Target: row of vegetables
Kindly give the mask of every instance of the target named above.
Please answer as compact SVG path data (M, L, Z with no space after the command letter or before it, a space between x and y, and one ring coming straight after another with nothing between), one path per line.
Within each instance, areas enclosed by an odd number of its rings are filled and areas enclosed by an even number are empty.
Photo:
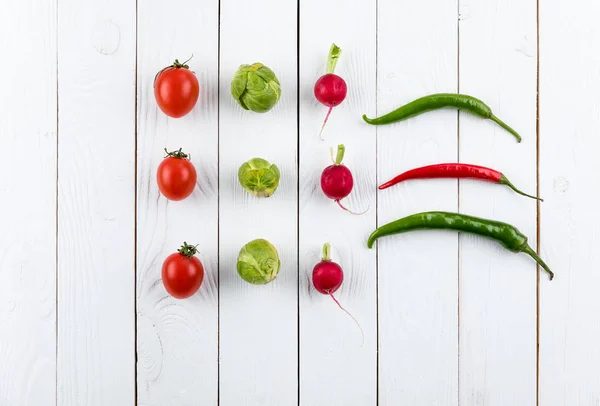
M479 235L496 241L509 251L528 254L553 278L553 272L528 244L527 237L515 227L507 223L450 212L433 211L413 214L376 228L367 239L367 247L371 249L377 239L396 234L425 229L442 229ZM515 130L498 118L484 102L472 96L452 93L438 93L419 98L379 117L369 118L363 114L363 120L369 125L385 125L403 121L424 113L443 108L454 108L494 122L514 136L518 143L522 138ZM183 117L193 109L198 99L200 89L198 81L186 62L177 61L158 72L154 82L154 93L159 109L172 118ZM278 103L281 95L281 86L274 72L262 63L240 66L231 81L231 95L243 109L265 114ZM177 298L186 298L196 293L203 281L204 269L197 255L197 247L184 242L179 250L165 259L162 269L162 279L167 292ZM462 163L442 163L411 169L380 185L378 189L383 190L406 180L438 178L470 178L505 185L521 195L541 200L518 189L499 171L481 166ZM253 284L267 284L276 278L280 268L280 260L275 246L265 239L257 239L249 242L240 249L237 260L237 272L242 279ZM157 170L157 184L163 196L171 200L186 199L195 189L197 175L189 155L180 149L170 152L165 149L166 155ZM242 164L238 171L238 179L241 187L255 197L269 198L279 186L280 172L276 165L262 158L256 157ZM314 85L314 97L328 109L319 133L320 139L333 108L344 102L347 92L347 85L344 79L333 73L342 50L333 43L329 52L326 71ZM359 214L348 209L340 202L352 192L354 181L351 171L342 163L345 151L344 145L339 145L335 159L331 150L332 164L322 171L320 183L322 192L345 210L353 214ZM318 292L329 295L339 305L333 294L338 290L344 280L341 267L330 259L330 246L325 243L321 260L313 269L312 282Z

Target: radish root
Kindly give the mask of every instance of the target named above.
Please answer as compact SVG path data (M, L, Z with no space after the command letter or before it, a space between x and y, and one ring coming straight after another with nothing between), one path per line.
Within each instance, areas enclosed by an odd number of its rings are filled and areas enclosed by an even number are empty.
M322 138L322 133L327 122L331 112L332 112L333 106L334 105L331 105L327 113L321 128L320 133L319 131L319 136L321 140L324 140L323 136Z
M369 209L369 207L365 210L362 212L356 212L352 211L344 206L342 204L340 200L336 200L336 203L345 211L351 213L349 214L357 215L361 215L366 213Z
M333 300L338 306L338 307L354 320L354 321L358 327L361 333L361 348L364 344L364 333L362 328L359 323L354 316L343 307L341 305L338 301L334 296L333 293L329 293L329 294Z

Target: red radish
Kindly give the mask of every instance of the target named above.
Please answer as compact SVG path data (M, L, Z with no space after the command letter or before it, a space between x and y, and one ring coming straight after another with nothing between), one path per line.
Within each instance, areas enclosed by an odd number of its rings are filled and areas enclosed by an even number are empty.
M320 293L329 295L337 305L355 321L361 332L363 343L364 341L364 333L359 323L347 310L343 308L333 294L338 290L342 283L344 275L341 266L331 260L330 255L330 244L326 242L323 246L323 252L321 261L313 268L312 279L315 289Z
M347 92L347 85L343 78L333 73L341 53L341 49L333 43L329 52L326 74L320 77L315 84L314 89L314 93L317 100L324 105L329 107L327 114L321 128L319 135L322 140L322 135L321 135L332 109L342 103L346 96Z
M343 144L338 145L336 158L333 161L333 151L331 148L331 153L333 164L324 169L321 176L321 187L325 195L336 202L343 210L357 215L364 214L368 209L361 213L352 212L341 204L340 200L348 196L351 192L353 188L353 177L350 170L341 163L344 156L345 148Z

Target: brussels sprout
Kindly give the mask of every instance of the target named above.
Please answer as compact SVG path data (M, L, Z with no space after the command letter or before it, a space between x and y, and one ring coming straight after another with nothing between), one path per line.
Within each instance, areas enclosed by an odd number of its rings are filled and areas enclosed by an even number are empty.
M238 179L243 188L256 197L269 197L274 193L278 186L280 177L280 173L278 167L261 158L253 158L241 165L238 171Z
M235 74L231 83L231 93L234 99L245 109L260 113L265 113L275 106L279 100L281 93L280 84L273 71L261 63L255 63L251 65L245 64L241 65Z
M249 242L240 250L237 261L237 271L241 278L250 283L259 285L266 284L274 280L277 276L280 269L280 260L276 249L271 243L264 239L256 239Z

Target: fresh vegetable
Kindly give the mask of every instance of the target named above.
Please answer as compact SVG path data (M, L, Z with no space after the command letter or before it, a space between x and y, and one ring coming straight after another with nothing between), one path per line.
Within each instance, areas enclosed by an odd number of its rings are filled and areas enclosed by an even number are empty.
M177 201L182 200L191 195L195 187L197 179L196 171L194 166L190 161L190 157L180 149L176 151L168 152L165 147L166 156L160 164L157 170L157 182L160 191L167 199Z
M344 165L342 163L345 151L344 145L340 144L337 148L337 154L335 160L333 160L333 150L331 150L333 164L325 168L321 175L321 186L322 190L327 197L334 200L342 209L353 214L364 214L368 209L361 213L354 213L342 205L341 200L349 195L353 188L353 177L351 171Z
M315 84L314 89L314 95L318 101L329 108L321 128L319 135L323 140L322 133L333 107L338 106L345 99L347 92L347 86L345 80L334 73L336 65L341 53L341 49L333 43L329 52L326 74L320 77Z
M235 74L231 83L231 93L233 97L245 110L249 110L260 113L264 113L272 109L280 99L281 91L280 83L272 70L261 63L255 63L251 65L244 64L240 66Z
M241 165L238 171L238 178L239 182L243 188L254 196L259 197L270 197L276 190L278 186L280 177L280 172L277 166L261 158L253 158Z
M178 252L170 255L166 258L162 266L162 281L165 288L170 295L176 298L181 299L187 298L196 293L202 284L204 276L204 269L200 260L195 256L197 253L197 248L184 242Z
M364 333L358 322L338 301L334 296L334 294L340 287L344 278L344 274L341 266L331 260L330 253L330 244L326 242L323 246L322 260L313 268L312 277L312 281L315 288L321 294L329 295L341 310L342 310L347 314L355 321L361 332L362 337L364 342Z
M434 110L442 108L451 107L468 112L476 116L486 119L490 119L512 134L516 138L518 142L521 142L521 136L513 129L493 114L491 108L482 101L474 97L468 95L447 93L438 93L419 98L388 113L380 117L372 119L363 114L364 121L373 125L379 125L388 124L400 121Z
M522 252L531 256L548 274L551 281L554 275L546 264L527 243L527 237L520 232L517 228L507 223L479 218L462 214L436 211L413 214L381 226L374 231L368 238L367 245L370 249L378 238L396 234L425 229L438 229L451 230L478 235L498 242L506 249L515 253Z
M264 239L256 239L244 245L239 252L237 260L237 271L241 278L250 283L258 285L266 284L276 279L280 269L280 260L276 248L268 241Z
M189 70L188 61L181 63L176 59L172 65L166 67L159 71L155 77L154 84L154 92L155 98L160 109L167 115L174 118L179 118L184 116L190 112L194 107L198 99L200 90L198 79L194 73Z
M380 190L388 188L405 180L416 179L449 178L466 178L482 180L505 185L517 193L524 196L543 201L543 199L524 193L518 189L499 171L481 166L458 163L444 163L442 164L430 165L417 168L402 173L385 183L379 186Z

